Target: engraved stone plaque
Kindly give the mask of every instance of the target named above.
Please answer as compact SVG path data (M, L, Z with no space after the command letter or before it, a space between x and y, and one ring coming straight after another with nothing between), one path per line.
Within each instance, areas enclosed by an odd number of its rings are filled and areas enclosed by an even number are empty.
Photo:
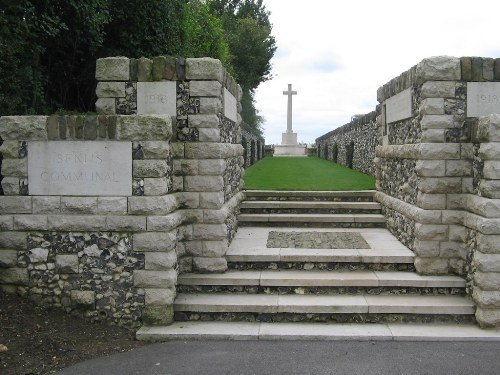
M493 113L500 114L500 82L467 82L467 117L478 117L493 114Z
M87 141L51 141L47 142L28 142L28 178L30 195L66 195L89 196L132 196L132 147L131 142Z
M137 114L164 114L172 116L176 116L176 82L170 81L164 81L160 82L137 82Z
M385 103L386 107L386 123L391 123L412 117L412 90L413 89L409 88L387 99Z
M228 90L224 88L223 100L224 102L224 115L229 119L235 122L237 122L237 103L236 99Z

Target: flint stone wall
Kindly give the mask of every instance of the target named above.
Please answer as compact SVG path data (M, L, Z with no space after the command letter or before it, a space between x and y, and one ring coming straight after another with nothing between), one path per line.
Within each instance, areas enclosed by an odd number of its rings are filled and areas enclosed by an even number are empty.
M240 117L230 114L236 121L226 117L223 102L226 89L239 101L242 91L217 60L205 58L184 60L161 57L151 60L143 58L138 60L118 57L97 60L97 116L50 116L0 117L1 156L0 237L0 285L5 290L22 294L40 303L55 306L95 320L104 320L131 328L143 324L167 324L172 322L178 272L223 272L228 267L224 255L236 229L236 217L242 196L243 151L241 146ZM131 196L38 196L30 195L27 162L32 141L52 142L97 141L120 142L130 144L132 164ZM137 83L153 81L174 81L176 89L174 115L150 114L137 115Z
M500 270L495 265L497 251L493 241L500 232L500 206L497 201L500 196L497 192L500 185L496 183L495 160L500 157L496 153L500 116L495 114L477 118L468 116L468 105L473 99L468 91L468 82L500 82L500 59L439 56L426 59L380 88L376 94L380 105L377 120L379 140L375 157L377 185L376 199L382 203L387 220L387 227L416 254L415 266L419 273L428 274L455 273L467 277L470 292L477 306L476 319L481 326L500 326L500 284L496 283ZM406 90L410 90L411 102L405 104L411 111L411 116L387 122L389 101ZM494 94L489 100L495 100L500 104Z
M317 151L317 156L351 168L358 171L371 175L375 175L375 166L374 164L375 150L379 140L376 125L376 119L377 113L376 111L360 116L356 116L351 122L336 129L316 139Z
M252 165L256 162L264 157L265 141L263 137L255 133L256 132L244 123L241 124L242 138L243 153L244 159L244 163L245 169Z

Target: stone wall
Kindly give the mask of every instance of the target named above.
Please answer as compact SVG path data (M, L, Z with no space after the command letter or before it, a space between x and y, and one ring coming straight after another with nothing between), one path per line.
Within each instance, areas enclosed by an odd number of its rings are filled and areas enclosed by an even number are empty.
M376 151L377 200L382 203L387 220L387 227L416 254L415 266L419 273L428 274L454 273L465 276L469 281L469 289L477 306L476 318L481 326L500 325L500 269L495 265L500 256L493 243L500 233L500 208L496 168L498 132L500 128L500 116L492 113L500 112L500 79L500 61L487 58L469 58L435 57L426 59L380 88L377 93L380 108L377 118L379 141Z
M358 171L371 175L375 175L375 166L374 164L375 150L379 140L376 125L376 119L377 113L375 111L367 114L355 116L351 122L332 131L316 139L317 156L341 164Z
M265 140L261 135L256 134L254 130L244 123L241 123L242 139L242 144L244 151L245 169L252 165L256 162L264 157Z
M217 59L175 59L163 57L137 60L119 57L97 60L97 116L52 116L0 117L1 156L0 237L0 284L4 290L19 293L40 303L63 308L69 312L130 327L142 324L167 324L171 322L178 272L223 272L228 267L224 255L237 227L236 217L242 193L243 154L238 112L241 90ZM89 149L99 144L111 149L119 144L129 150L128 161L113 160L109 176L49 172L46 176L60 180L75 178L83 179L77 195L54 191L44 194L36 193L35 177L43 171L28 169L30 155L40 144L47 149L47 163L68 162L83 164L104 160L106 155L79 155L75 152L57 156L56 151L61 147L66 150L78 149L78 143ZM109 189L97 194L87 193L90 185L111 184L113 178L128 169L132 172L123 186L129 193L114 194ZM149 82L163 82L151 93Z

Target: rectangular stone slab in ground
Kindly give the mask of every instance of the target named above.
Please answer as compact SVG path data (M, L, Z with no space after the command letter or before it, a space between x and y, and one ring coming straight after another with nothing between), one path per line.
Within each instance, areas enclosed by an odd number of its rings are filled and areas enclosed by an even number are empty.
M298 248L321 249L369 249L370 247L360 233L350 232L289 232L271 231L269 234L266 247L271 248Z

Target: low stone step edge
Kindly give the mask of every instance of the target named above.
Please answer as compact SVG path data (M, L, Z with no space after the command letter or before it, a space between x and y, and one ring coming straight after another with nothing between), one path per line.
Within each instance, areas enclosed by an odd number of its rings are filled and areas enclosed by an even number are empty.
M475 325L467 324L442 324L351 324L317 323L273 323L251 322L175 322L170 326L143 326L136 333L137 340L146 341L201 340L307 340L338 341L473 341L500 341L500 330L482 329Z

